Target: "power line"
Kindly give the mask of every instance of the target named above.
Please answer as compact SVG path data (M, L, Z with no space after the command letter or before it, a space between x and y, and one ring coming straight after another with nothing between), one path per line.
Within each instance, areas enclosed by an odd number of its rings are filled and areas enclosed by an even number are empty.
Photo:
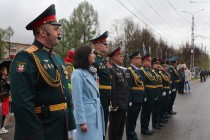
M190 23L191 24L183 15L178 12L178 11L172 4L169 0L165 0L167 3L168 1L168 3L174 10L174 11L178 13L178 15L179 15L189 24Z
M141 19L133 12L127 7L126 8L125 3L124 5L121 1L117 0L116 1L127 10L138 19L153 31L154 31L161 35L162 36L165 36L166 39L167 38L170 37L174 39L179 39L174 37L173 37L165 33L166 34L164 34L160 31L156 29L154 29ZM179 45L175 43L170 41L170 40L167 40L172 43L170 44L172 44ZM168 35L166 36L165 35Z

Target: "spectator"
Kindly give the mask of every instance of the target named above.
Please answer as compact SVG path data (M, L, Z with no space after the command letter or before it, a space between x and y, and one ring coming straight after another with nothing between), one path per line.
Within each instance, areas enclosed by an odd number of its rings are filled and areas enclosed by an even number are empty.
M185 89L186 93L191 93L191 87L190 83L191 79L191 74L190 70L186 67L185 68Z
M91 68L91 64L95 62L95 54L93 53L93 49L89 46L81 46L75 51L74 64L75 69L71 75L72 93L74 108L74 113L77 127L76 140L102 140L104 135L105 130L104 125L103 111L100 100L99 88L97 83L98 81L97 73L96 68L92 67Z
M9 92L10 88L10 84L8 80L7 79L7 74L8 76L7 69L6 67L2 67L1 72L0 83L1 87L0 91L1 95L2 109L2 120L1 125L0 134L8 133L9 131L5 129L4 124L6 116L9 112L9 96L10 96Z

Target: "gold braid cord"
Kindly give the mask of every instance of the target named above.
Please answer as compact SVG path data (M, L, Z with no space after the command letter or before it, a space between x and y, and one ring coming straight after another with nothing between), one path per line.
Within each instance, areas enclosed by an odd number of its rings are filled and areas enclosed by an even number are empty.
M161 72L159 72L162 77L164 80L164 81L169 82L169 80L168 76L166 76Z
M132 69L131 67L127 68L130 70L134 78L134 80L136 84L138 87L143 86L144 86L143 81L140 80L137 75Z
M155 79L156 78L152 75L149 75L142 67L141 69L143 72L145 76L146 74L146 76L150 81L154 81Z
M156 73L154 69L152 72L154 73L156 78L159 83L162 83L162 79L161 76Z
M61 85L61 78L60 74L56 68L56 78L54 79L47 73L41 64L37 56L33 53L32 54L34 58L39 71L41 75L46 82L46 83L52 87L60 87Z
M179 75L176 69L172 66L170 67L172 67L174 71L177 76Z

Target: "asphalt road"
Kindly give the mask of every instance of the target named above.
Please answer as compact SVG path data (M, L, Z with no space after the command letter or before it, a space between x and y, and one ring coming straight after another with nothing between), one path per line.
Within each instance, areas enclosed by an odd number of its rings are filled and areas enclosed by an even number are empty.
M192 93L188 94L177 94L177 96L174 107L174 110L177 111L177 114L171 117L169 120L161 130L154 130L155 134L151 136L141 135L140 130L140 120L138 120L137 124L139 125L137 126L136 131L138 135L140 140L210 140L210 106L210 79L209 77L205 83L203 83L199 82L199 81L191 83ZM8 118L8 122L6 128L8 128L10 132L7 134L0 135L0 137L4 140L13 140L14 130L14 118ZM124 134L123 140L127 140L126 139ZM151 124L150 127L152 129Z

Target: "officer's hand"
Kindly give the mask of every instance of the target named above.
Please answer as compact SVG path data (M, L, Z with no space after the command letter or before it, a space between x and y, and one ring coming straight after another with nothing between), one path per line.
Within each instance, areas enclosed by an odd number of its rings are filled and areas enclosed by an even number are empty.
M76 134L76 129L73 130L69 131L68 132L68 138L73 138L73 140Z
M171 94L171 91L169 91L169 94Z
M173 92L176 92L176 89L172 89Z
M147 98L144 98L144 102L148 101L147 100Z
M163 98L165 95L166 97L166 92L165 91L163 92L162 93Z
M129 107L133 106L132 105L132 102L129 102Z
M87 132L88 131L88 127L87 124L80 124L80 128L82 132Z

